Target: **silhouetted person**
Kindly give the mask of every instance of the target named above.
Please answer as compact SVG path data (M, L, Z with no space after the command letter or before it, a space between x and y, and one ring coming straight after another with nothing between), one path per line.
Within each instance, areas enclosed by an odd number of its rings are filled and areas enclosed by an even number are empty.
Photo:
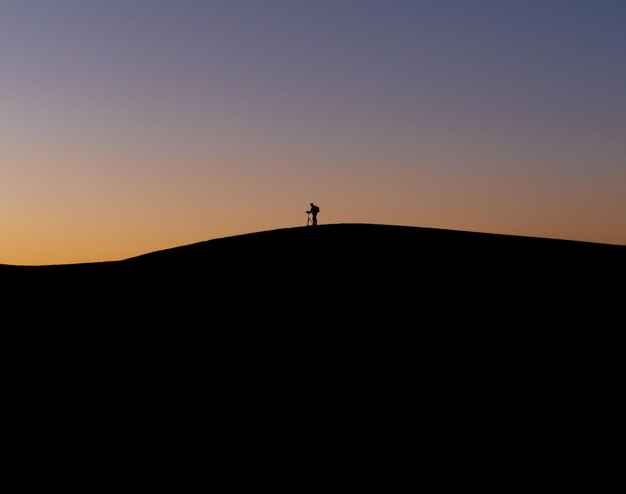
M319 213L320 209L320 208L313 203L310 203L310 210L306 213L312 215L312 224L313 226L317 225L317 214Z

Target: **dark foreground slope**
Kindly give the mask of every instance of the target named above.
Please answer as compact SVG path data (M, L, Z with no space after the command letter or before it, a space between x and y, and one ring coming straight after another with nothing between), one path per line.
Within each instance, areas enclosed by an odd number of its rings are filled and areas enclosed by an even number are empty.
M198 439L230 453L234 447L256 461L286 459L282 451L323 452L336 466L371 483L369 470L384 473L384 489L396 476L398 465L406 465L406 444L414 445L437 481L492 482L495 470L509 479L525 478L527 471L507 474L512 465L527 465L529 451L552 469L556 443L578 452L581 424L593 422L595 433L606 417L603 401L619 389L611 379L621 361L620 340L626 253L623 247L574 242L411 227L361 224L338 224L273 230L213 240L147 254L119 262L58 266L0 267L3 284L5 355L11 358L8 382L19 391L7 400L28 421L22 429L46 437L50 428L62 435L50 444L67 444L72 435L97 446L111 444L113 451L140 456L152 465L164 460L196 465ZM587 402L603 414L590 422ZM293 471L302 472L301 454Z
M620 246L561 240L414 227L370 224L332 224L313 227L294 227L221 238L150 253L122 261L52 266L1 266L0 275L28 295L35 293L53 298L62 297L68 302L79 300L144 305L152 302L163 307L186 307L189 312L228 314L235 318L248 315L248 310L277 312L294 311L304 316L313 312L330 311L379 314L383 310L393 314L409 314L441 308L450 316L460 309L497 311L499 303L528 303L548 297L553 301L613 292L623 282L626 250Z

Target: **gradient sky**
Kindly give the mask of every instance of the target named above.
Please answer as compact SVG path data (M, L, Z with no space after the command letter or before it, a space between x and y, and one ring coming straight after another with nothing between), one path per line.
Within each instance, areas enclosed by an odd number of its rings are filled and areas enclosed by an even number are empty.
M320 205L319 223L381 223L626 244L626 0L0 0L0 263L39 265L124 259L149 252L236 234L305 225L310 201Z

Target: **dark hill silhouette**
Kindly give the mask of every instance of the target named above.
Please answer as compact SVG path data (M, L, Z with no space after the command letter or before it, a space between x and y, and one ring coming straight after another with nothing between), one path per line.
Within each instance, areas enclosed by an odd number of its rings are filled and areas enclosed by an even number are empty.
M608 350L620 348L611 337L623 319L623 282L626 277L626 248L616 245L416 227L369 224L331 224L312 227L285 228L221 238L148 253L121 261L47 266L0 266L7 333L28 340L21 346L45 365L41 373L58 366L59 354L72 363L71 372L114 373L129 396L147 383L158 391L163 384L194 397L216 375L240 388L263 393L269 383L286 383L278 387L280 394L321 385L339 401L352 390L365 397L373 385L382 396L395 400L416 386L432 388L433 399L451 389L463 390L463 406L475 398L475 388L487 382L491 400L532 372L545 397L565 382L554 369L568 372L583 365L599 369L616 358L604 358ZM545 381L545 372L552 375L552 381Z
M67 299L104 296L122 300L159 300L180 305L212 304L212 310L219 311L226 304L267 309L277 303L303 312L352 306L364 308L387 307L405 311L410 307L424 309L448 300L465 305L489 303L490 299L504 301L529 294L559 296L568 292L600 291L623 279L626 251L623 246L554 239L417 227L373 224L329 224L312 227L292 227L220 238L153 252L119 261L41 266L20 266L0 265L0 276L29 293L35 288L53 296L59 292L67 294Z
M340 274L343 269L388 273L390 268L401 268L406 272L450 271L449 266L474 270L476 261L484 262L480 269L491 270L498 262L504 262L507 269L545 267L562 268L570 262L582 263L581 267L592 267L594 263L621 262L626 254L623 246L577 241L418 227L374 224L330 224L313 227L293 227L225 237L157 251L119 261L31 266L0 265L0 273L43 276L65 276L86 275L96 277L115 273L124 276L166 274L170 276L187 276L191 271L228 277L229 273L262 272L298 272L300 277L315 276L319 272Z
M195 439L209 418L250 439L264 431L306 438L319 452L342 441L370 454L373 446L404 451L394 442L386 444L381 437L405 438L416 430L429 453L456 445L478 444L499 451L502 440L524 445L516 437L530 435L534 445L554 436L554 424L561 424L569 446L573 425L566 421L581 399L581 389L599 388L619 361L609 350L621 348L607 334L623 317L623 285L626 263L626 250L623 246L415 227L366 224L335 224L281 229L228 237L162 250L119 261L51 266L1 266L6 354L18 355L10 368L33 403L18 409L50 414L55 410L73 422L85 417L79 433L94 428L92 409L106 414L96 423L130 428L129 436L145 425L147 445L154 445L155 432L168 425Z

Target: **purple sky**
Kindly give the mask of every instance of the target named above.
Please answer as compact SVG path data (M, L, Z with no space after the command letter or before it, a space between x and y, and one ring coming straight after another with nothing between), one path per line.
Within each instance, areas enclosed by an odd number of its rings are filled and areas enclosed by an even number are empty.
M0 263L39 264L112 260L217 237L305 224L309 202L321 205L320 224L351 222L399 224L626 244L626 2L622 0L304 1L290 0L1 0L0 15Z

